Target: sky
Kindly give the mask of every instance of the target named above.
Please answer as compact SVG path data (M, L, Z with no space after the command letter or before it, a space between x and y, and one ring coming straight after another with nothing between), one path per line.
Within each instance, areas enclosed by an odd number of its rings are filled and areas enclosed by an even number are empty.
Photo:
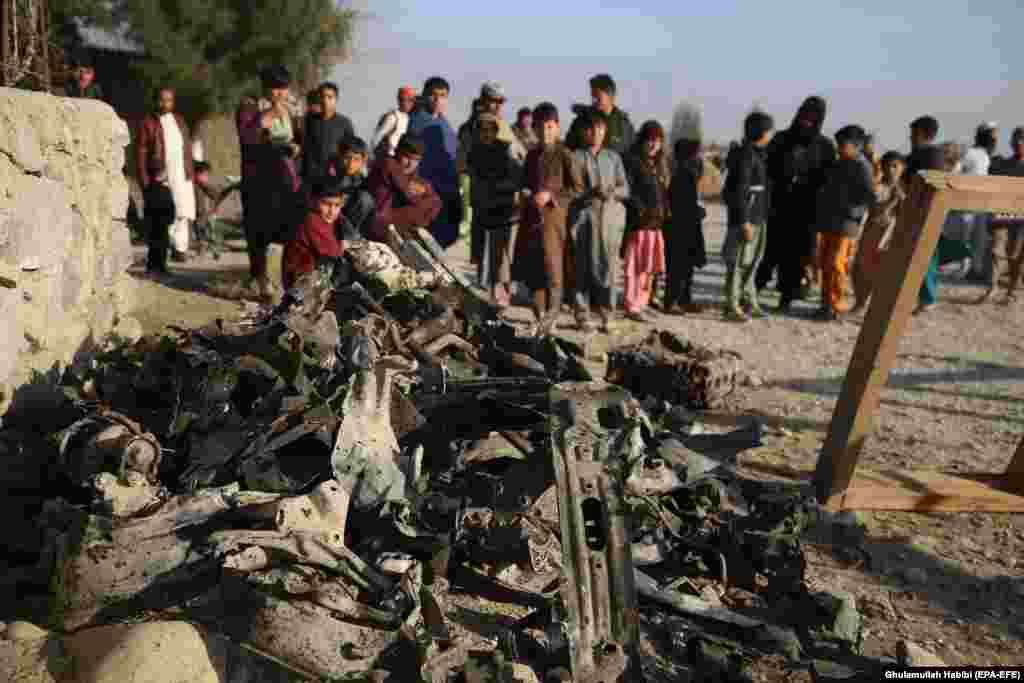
M368 139L378 118L394 105L397 88L406 83L419 90L428 76L443 75L452 85L450 119L457 128L466 118L483 80L499 81L509 96L504 115L511 120L516 110L548 99L560 108L564 133L571 121L570 104L589 101L588 79L596 73L609 72L618 83L618 103L637 127L652 117L669 127L673 108L684 102L702 109L705 140L726 142L740 135L742 120L755 103L774 117L778 128L787 128L799 103L810 94L824 95L829 104L825 132L856 122L875 134L881 149L906 149L908 122L924 113L936 116L941 123L940 139L970 142L978 122L997 121L1001 127L1001 150L1006 151L1010 129L1024 123L1024 80L1010 67L1024 68L1024 4L1017 0L937 3L930 0L790 0L778 3L749 0L595 2L582 0L423 1L351 0L343 3L362 13L355 31L352 60L337 67L332 75L342 88L340 110L352 118L358 133Z

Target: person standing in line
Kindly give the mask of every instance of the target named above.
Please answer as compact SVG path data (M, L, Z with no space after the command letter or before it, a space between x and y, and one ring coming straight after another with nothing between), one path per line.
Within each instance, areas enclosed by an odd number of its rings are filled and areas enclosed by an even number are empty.
M499 139L499 124L496 116L488 111L480 115L476 126L477 138L468 154L467 165L471 180L473 207L473 229L482 232L484 245L479 258L478 279L482 287L490 288L494 304L503 310L511 304L511 269L519 220L518 193L523 184L523 166L508 142Z
M543 102L532 111L532 122L540 144L528 153L525 165L521 223L516 238L513 278L524 282L531 293L539 333L545 334L554 328L561 310L566 264L565 248L568 228L568 212L573 200L582 189L583 183L573 154L559 140L560 133L559 112L553 103Z
M500 85L494 82L485 82L481 88L480 96L474 102L474 114L459 130L459 143L456 164L460 178L465 180L461 185L463 189L464 215L471 215L477 203L472 198L473 189L472 184L473 171L470 167L471 152L479 137L478 125L483 116L487 115L498 126L497 141L507 145L509 153L520 165L525 161L526 151L516 136L511 126L502 118L502 111L506 98ZM480 265L484 257L486 237L479 221L471 220L471 262Z
M444 208L430 227L430 231L437 242L446 249L457 241L463 212L462 198L458 182L456 163L458 140L447 118L451 87L445 79L435 76L426 81L423 88L421 106L413 112L410 118L409 131L424 143L424 154L419 166L419 172L441 199Z
M539 144L538 139L533 129L532 120L532 110L528 107L522 107L517 113L516 122L512 127L514 133L523 147L528 152Z
M767 168L773 195L770 201L772 208L765 256L758 269L756 285L760 291L769 284L777 269L777 287L780 293L779 311L784 314L789 312L794 301L805 298L811 286L816 268L817 242L814 230L816 197L824 182L825 171L835 160L836 152L832 141L821 133L828 108L823 98L811 96L802 103L790 127L776 135L767 151Z
M299 182L295 167L300 148L294 138L294 124L288 104L291 75L284 66L274 66L263 69L260 75L266 99L257 103L243 102L238 111L237 120L243 160L242 194L243 222L250 264L250 274L258 285L261 299L271 302L276 288L268 275L268 245L291 231L297 218Z
M580 329L591 332L594 327L589 315L596 310L600 320L600 331L610 334L612 315L617 302L615 279L620 269L621 257L620 252L626 220L625 201L630 198L630 188L621 155L603 145L608 127L607 118L601 111L588 112L580 125L585 145L574 153L583 178L583 191L575 201L570 220L570 237L575 248L576 302L575 316Z
M962 226L962 232L959 238L970 242L972 255L964 276L969 282L988 283L991 275L991 243L989 233L990 215L984 213L950 212L958 216ZM980 124L975 133L974 145L965 153L961 166L961 173L965 175L978 176L989 176L998 144L998 125L994 122Z
M895 225L900 208L906 196L901 180L905 165L904 157L896 151L888 151L881 158L882 174L881 182L876 185L875 191L878 201L869 211L863 232L857 247L853 270L853 285L855 297L855 304L850 313L857 313L865 308L872 294L874 282L879 272L883 250Z
M304 127L303 178L307 183L326 175L330 159L336 154L339 143L355 136L353 125L348 118L337 111L339 92L338 86L331 82L323 82L317 90L320 107L320 113L306 113Z
M627 230L623 250L625 300L624 305L627 318L637 322L645 322L656 277L665 271L665 244L663 231L670 218L669 188L671 180L671 169L666 151L664 130L658 122L652 120L644 123L625 162L630 190L627 217Z
M933 116L923 116L914 120L910 125L910 138L912 151L908 157L904 180L905 188L909 194L912 180L919 172L928 170L943 171L946 167L946 158L943 148L935 143L940 127L939 122ZM940 253L936 246L919 293L918 304L914 311L915 316L932 310L937 301L938 273Z
M409 116L416 104L416 92L411 86L402 86L397 92L397 107L383 115L378 122L371 142L375 160L392 157L400 139L407 132L409 123Z
M727 231L721 254L727 268L725 287L724 318L734 322L748 322L751 317L763 317L754 278L766 248L766 222L770 207L770 183L765 150L772 138L773 118L762 112L752 112L744 120L744 143L730 152L727 162L727 173L723 195L727 210ZM742 308L745 303L749 308L749 313Z
M704 307L694 303L692 295L693 272L707 265L706 248L702 225L706 212L700 201L699 185L703 172L703 161L700 156L701 143L696 140L681 139L676 142L674 151L675 167L669 190L671 219L665 229L666 273L666 286L663 309L666 314L679 315L702 312Z
M819 264L822 274L822 304L816 319L826 322L835 321L844 310L844 300L851 253L868 209L877 203L873 180L873 169L862 153L865 132L858 125L844 126L836 134L838 161L828 170L826 181L818 197L817 212L817 230L820 237Z
M176 216L171 232L172 259L179 262L186 262L190 243L192 224L196 217L195 190L192 181L193 174L192 143L190 132L182 116L175 111L175 90L169 87L161 87L156 94L154 112L145 117L140 127L136 147L136 174L143 189L152 181L148 173L149 162L153 159L161 160L167 176L167 183L173 193Z
M978 303L987 303L999 287L1003 285L1003 278L1008 274L1006 297L1000 303L1008 304L1015 300L1015 292L1020 283L1024 253L1024 216L1013 214L997 214L991 217L990 227L991 247L990 267L991 273L991 284ZM995 160L989 173L994 176L1024 177L1024 126L1013 130L1011 137L1011 157Z

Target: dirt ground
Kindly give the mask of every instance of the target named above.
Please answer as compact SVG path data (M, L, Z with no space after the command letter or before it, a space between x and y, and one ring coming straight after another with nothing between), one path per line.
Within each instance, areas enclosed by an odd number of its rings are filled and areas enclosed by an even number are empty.
M865 654L895 656L897 643L906 638L936 653L949 665L1024 665L1024 567L1018 566L1020 548L1024 546L1024 515L978 514L859 513L867 529L866 540L858 551L808 544L809 581L816 586L853 592L866 618ZM944 274L938 307L912 321L899 347L897 362L884 394L875 432L865 445L862 466L988 473L1003 471L1024 428L1024 366L1017 366L1024 343L1020 336L1024 307L972 306L981 290ZM766 424L766 446L740 456L745 472L767 477L802 478L813 470L863 317L827 324L811 321L812 305L804 304L791 315L743 324L723 322L716 306L703 314L685 317L655 316L654 326L669 329L697 343L738 351L762 384L745 390L725 409L702 416L710 428L726 430L755 416ZM142 281L138 317L148 332L170 324L191 326L238 313L239 302L211 295L206 284L238 281L248 272L242 243L234 242L219 262L204 257L178 267L164 283ZM711 206L706 229L711 263L697 278L696 296L700 300L719 305L725 270L718 255L723 233L721 207ZM581 339L566 316L558 333L585 345L599 372L601 354L611 345L642 336L653 326L619 321L615 334ZM461 243L451 253L453 263L468 271L468 247ZM516 308L512 318L526 323L529 311ZM765 303L771 308L777 302L773 294ZM145 250L137 246L137 262Z

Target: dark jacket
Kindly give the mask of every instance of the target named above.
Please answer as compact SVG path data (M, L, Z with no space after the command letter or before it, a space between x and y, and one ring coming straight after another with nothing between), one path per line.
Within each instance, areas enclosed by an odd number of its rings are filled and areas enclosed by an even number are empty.
M77 80L73 78L66 81L64 85L64 93L66 97L94 99L105 101L105 96L101 87L98 82L94 81L83 92Z
M703 173L703 160L696 158L683 160L676 163L669 189L669 196L671 211L671 219L665 231L666 250L696 268L702 268L707 265L706 246L702 226L706 213L705 208L700 204L699 183Z
M878 202L873 186L872 171L868 161L862 159L840 159L828 170L825 184L820 191L816 205L817 214L816 231L826 233L841 234L847 237L855 237L859 235L863 219L868 210Z
M816 215L816 198L826 179L826 171L837 158L836 149L832 141L821 133L826 113L826 105L823 99L812 97L804 101L789 128L776 134L767 150L767 168L772 187L771 205L773 213L778 216L781 222L789 224L798 229L812 230ZM797 122L805 112L812 112L818 117L818 123L813 129L805 129Z
M167 163L162 126L158 114L149 114L144 118L137 134L136 147L136 178L142 187L146 187L150 181L148 170L148 163L150 159L159 159L166 167ZM189 129L182 116L174 112L174 118L178 125L183 141L182 150L183 160L186 178L193 179L192 140Z
M904 175L905 182L909 182L912 177L922 170L927 170L942 171L945 167L945 156L941 146L928 144L930 145L922 145L914 149L907 158L907 162Z
M624 160L630 189L630 196L627 202L627 230L653 229L660 231L668 220L670 211L669 200L669 187L671 178L666 159L662 156L654 163L644 158L644 150L636 150Z
M486 145L479 143L473 145L467 157L467 167L471 177L471 196L474 223L485 229L497 229L509 227L519 222L519 212L515 204L516 193L523 186L523 167L515 158L509 143L496 140L493 144Z
M608 115L608 129L603 147L616 151L620 156L625 157L632 146L635 138L635 129L627 113L617 107ZM572 109L576 116L565 139L566 146L571 150L576 150L584 147L582 124L582 115L594 108L586 105L574 105Z
M430 183L417 175L405 175L401 171L399 162L393 158L386 158L376 164L367 181L367 187L374 200L376 213L371 229L366 236L370 239L387 243L388 225L394 225L400 230L412 227L428 227L436 219L442 208L441 199ZM410 186L414 183L418 183L425 187L425 192L415 197L410 191Z
M339 113L330 119L326 120L319 114L306 114L304 121L303 130L304 139L302 177L308 180L322 176L327 172L329 160L337 154L338 145L341 141L354 136L354 129L351 120Z
M767 170L765 151L749 142L745 143L731 152L727 160L727 174L722 196L728 211L728 225L733 226L741 226L746 223L765 224L771 205L771 192L770 181Z

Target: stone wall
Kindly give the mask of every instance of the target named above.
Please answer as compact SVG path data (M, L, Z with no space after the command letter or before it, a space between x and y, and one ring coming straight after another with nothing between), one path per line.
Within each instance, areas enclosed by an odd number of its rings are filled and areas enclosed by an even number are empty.
M132 261L129 231L125 223L129 187L123 174L125 148L129 141L129 129L107 104L92 100L60 98L45 94L0 87L0 321L0 387L20 384L36 369L45 370L57 362L66 363L90 340L103 339L132 307L134 286L126 271Z

